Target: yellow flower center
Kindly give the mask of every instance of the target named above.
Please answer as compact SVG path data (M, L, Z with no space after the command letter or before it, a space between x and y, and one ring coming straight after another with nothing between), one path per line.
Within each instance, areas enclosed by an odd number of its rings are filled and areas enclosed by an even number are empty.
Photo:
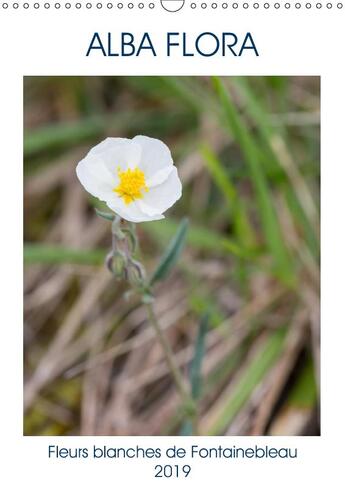
M138 168L133 169L129 169L122 171L119 167L118 174L120 181L119 185L112 190L116 193L123 199L126 205L127 205L134 201L143 197L142 191L148 191L146 184L144 172Z

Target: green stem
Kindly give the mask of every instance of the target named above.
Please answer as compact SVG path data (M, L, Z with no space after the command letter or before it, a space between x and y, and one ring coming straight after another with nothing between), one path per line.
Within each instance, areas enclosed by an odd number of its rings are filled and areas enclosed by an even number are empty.
M112 251L110 254L107 265L110 270L119 278L119 274L114 271L113 261L116 256L120 256L120 260L125 272L125 277L136 291L142 294L143 301L146 307L149 321L154 329L157 337L164 352L165 358L169 369L183 403L186 415L190 418L194 425L197 423L197 413L195 403L191 393L187 389L180 370L175 362L173 353L167 340L160 327L151 302L145 302L144 298L145 290L150 288L150 284L146 282L146 273L144 268L140 262L134 259L133 255L137 247L138 241L134 224L125 228L121 228L121 219L117 216L112 223ZM129 273L129 268L135 268L137 274L134 279Z
M149 321L154 329L157 337L164 352L166 361L179 393L186 408L188 415L193 418L195 417L196 411L194 402L186 387L182 376L180 371L175 362L172 350L162 330L161 329L153 308L152 303L147 303L146 306Z

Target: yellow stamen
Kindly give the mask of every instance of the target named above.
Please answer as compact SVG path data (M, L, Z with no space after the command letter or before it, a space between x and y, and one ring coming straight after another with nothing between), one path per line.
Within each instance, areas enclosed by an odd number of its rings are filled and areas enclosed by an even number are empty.
M112 190L115 192L123 199L126 205L127 205L134 201L143 197L142 191L148 191L146 184L144 172L138 168L133 169L129 169L122 171L119 167L118 174L120 181L119 185Z

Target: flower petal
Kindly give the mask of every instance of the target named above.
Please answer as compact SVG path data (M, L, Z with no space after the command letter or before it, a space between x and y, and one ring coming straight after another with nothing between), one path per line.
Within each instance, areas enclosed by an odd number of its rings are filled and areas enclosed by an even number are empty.
M111 149L115 145L121 144L125 142L129 142L132 140L125 138L119 138L109 137L104 140L92 148L91 149L88 154L93 154L93 155L102 153L106 151L107 149Z
M127 205L123 202L121 198L116 197L111 200L106 202L109 208L126 220L137 223L142 222L155 220L159 220L164 218L164 216L158 212L156 212L151 215L144 213L138 204L139 200L138 200Z
M79 180L86 190L94 196L104 201L108 200L112 193L112 190L116 184L117 180L116 175L111 175L101 159L96 155L92 155L89 153L84 159L79 162L76 168L76 173Z
M124 138L108 138L90 150L89 154L94 154L101 158L111 174L116 176L118 169L125 170L129 168L134 168L138 166L140 161L142 150L139 144L135 143L133 140Z
M148 188L152 188L162 183L167 179L174 167L173 165L165 167L158 171L146 180L146 184Z
M139 135L133 138L133 142L140 145L142 150L141 158L139 166L143 171L147 180L150 180L155 174L168 167L172 167L173 162L169 148L160 140L145 136Z
M170 151L166 145L161 141L144 136L136 136L133 140L122 138L108 138L90 150L86 157L78 163L76 170L78 178L88 192L105 202L109 208L128 221L141 222L160 219L164 218L163 212L173 204L181 195L181 183L179 179L171 157ZM140 168L144 173L148 191L143 193L143 197L127 204L114 190L119 184L118 169L124 171L128 169Z
M137 201L140 208L145 214L152 215L163 213L177 201L182 196L182 186L177 171L176 167L173 167L167 179L161 184L149 189L147 193L144 194L143 198Z

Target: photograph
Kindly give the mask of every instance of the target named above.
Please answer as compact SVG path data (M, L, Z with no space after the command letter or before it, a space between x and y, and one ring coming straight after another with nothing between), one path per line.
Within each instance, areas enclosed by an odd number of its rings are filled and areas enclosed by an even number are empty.
M320 139L320 76L23 76L23 125L24 304L23 347L24 436L320 436Z

